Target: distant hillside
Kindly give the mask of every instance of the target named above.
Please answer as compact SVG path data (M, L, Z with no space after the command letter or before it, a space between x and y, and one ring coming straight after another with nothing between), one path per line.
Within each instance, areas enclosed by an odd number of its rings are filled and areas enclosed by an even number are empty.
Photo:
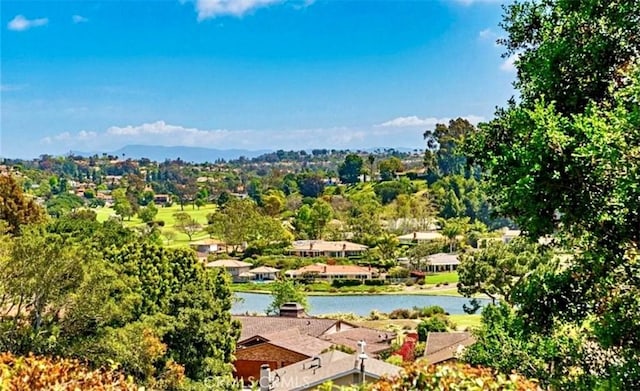
M268 150L261 150L255 151L239 149L233 149L225 150L195 147L175 146L170 147L164 146L134 145L129 145L110 153L121 157L124 153L125 158L130 158L134 159L147 158L151 160L161 162L167 159L175 159L179 158L186 162L202 163L203 162L213 162L219 159L229 160L238 158L244 156L248 158L252 158L268 152Z

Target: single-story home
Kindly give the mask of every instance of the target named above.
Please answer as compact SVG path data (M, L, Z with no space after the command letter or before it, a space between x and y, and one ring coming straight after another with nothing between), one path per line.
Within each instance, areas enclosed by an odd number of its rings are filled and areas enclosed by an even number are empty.
M436 253L428 256L426 260L426 271L433 273L437 272L454 271L456 270L460 263L458 256L458 254L452 253Z
M361 256L368 248L367 246L346 241L304 240L293 241L291 249L287 250L289 254L301 257L338 257Z
M311 277L321 279L333 280L334 279L359 279L364 280L376 278L379 276L378 270L374 268L354 265L330 265L322 263L316 263L301 268L285 272L285 275L290 278L297 279L303 279Z
M376 381L384 376L395 376L400 373L401 368L383 361L368 357L364 358L357 353L349 354L336 350L331 350L313 357L284 367L270 373L270 370L266 370L261 373L261 390L285 391L300 391L315 390L319 386L329 381L336 386L344 386L353 385Z
M276 280L277 276L280 271L279 269L266 266L262 266L249 270L250 273L254 274L254 279L261 281L267 281Z
M426 346L424 356L429 364L437 364L449 362L457 359L464 349L477 341L470 332L431 332L427 334Z
M255 336L238 344L235 354L234 369L234 377L249 382L259 377L261 365L267 364L273 370L287 366L315 356L332 347L331 343L309 335L304 335L300 333L299 329L294 327L286 330L281 330L271 334Z
M423 243L427 242L440 240L444 240L446 238L442 234L436 231L430 231L426 232L413 232L408 234L402 235L397 237L400 243L406 243L404 244L413 243Z
M198 253L198 257L206 259L209 254L213 254L222 253L226 252L226 244L220 240L209 238L189 243L189 246L193 249Z
M154 197L154 204L161 206L167 206L171 205L172 201L171 195L167 194L155 194Z
M250 273L250 271L252 264L245 262L237 260L229 259L219 260L207 263L205 266L208 267L215 267L224 268L232 276L233 282L241 282L251 278L245 273Z

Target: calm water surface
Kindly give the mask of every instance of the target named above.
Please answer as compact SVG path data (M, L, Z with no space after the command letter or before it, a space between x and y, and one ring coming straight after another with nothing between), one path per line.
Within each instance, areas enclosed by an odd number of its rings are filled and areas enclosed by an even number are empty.
M463 305L469 302L469 299L459 297L439 296L411 295L355 295L351 296L308 296L308 300L311 307L309 313L315 315L331 313L346 312L354 313L358 315L368 315L374 309L383 312L390 312L395 309L402 308L411 308L415 306L421 307L435 305L443 307L445 311L451 314L464 314ZM243 299L232 306L232 314L257 313L262 314L272 301L272 295L249 293L236 293L236 297ZM488 300L480 300L483 305L489 302Z

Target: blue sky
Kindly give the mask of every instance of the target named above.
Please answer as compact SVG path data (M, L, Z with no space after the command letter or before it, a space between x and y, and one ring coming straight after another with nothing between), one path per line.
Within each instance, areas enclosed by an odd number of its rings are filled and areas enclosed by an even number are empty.
M475 122L491 118L492 113L514 93L511 84L516 74L508 60L501 58L502 48L495 45L501 13L500 2L487 0L361 1L250 0L72 1L1 1L1 81L0 157L30 157L45 153L63 154L69 151L111 151L128 144L179 145L219 148L282 149L400 147L423 148L422 132L449 118L463 116Z

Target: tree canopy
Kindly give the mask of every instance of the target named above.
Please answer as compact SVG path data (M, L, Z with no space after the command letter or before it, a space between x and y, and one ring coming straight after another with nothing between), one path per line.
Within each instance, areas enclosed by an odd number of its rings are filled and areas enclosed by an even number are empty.
M518 75L515 85L520 93L520 99L497 111L495 119L481 126L479 132L466 145L473 161L485 170L492 201L503 215L514 219L526 234L534 239L547 235L555 235L559 244L572 254L559 268L542 268L531 273L512 295L516 304L516 316L526 319L522 332L549 337L559 330L590 325L585 331L594 339L601 350L614 349L620 359L608 367L602 377L623 389L640 388L640 335L634 325L640 324L640 269L638 265L640 234L640 162L638 158L640 139L640 2L629 0L606 2L592 0L576 2L547 0L517 2L506 7L503 27L509 35L501 41L507 48L506 56L514 56Z

